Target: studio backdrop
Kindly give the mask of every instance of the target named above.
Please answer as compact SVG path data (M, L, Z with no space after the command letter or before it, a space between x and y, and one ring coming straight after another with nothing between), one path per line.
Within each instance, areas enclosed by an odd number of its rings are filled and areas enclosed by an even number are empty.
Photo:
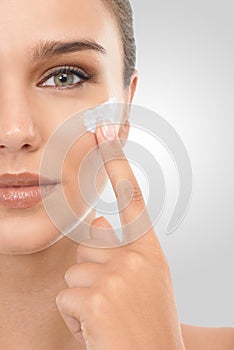
M137 46L137 66L139 73L139 83L134 103L154 111L168 122L179 135L185 146L192 164L193 179L193 191L190 205L184 219L172 234L167 235L163 232L173 211L179 191L178 173L168 150L156 139L149 142L149 138L145 137L145 147L149 146L155 159L159 162L164 175L167 195L164 209L155 227L171 268L180 321L194 325L213 326L234 326L234 308L233 304L234 286L233 277L234 255L234 187L233 183L234 173L234 159L233 155L234 143L234 101L233 97L234 85L234 23L233 19L234 3L230 0L219 1L213 0L163 0L145 1L133 0ZM138 174L144 188L144 177ZM130 137L137 138L134 129Z

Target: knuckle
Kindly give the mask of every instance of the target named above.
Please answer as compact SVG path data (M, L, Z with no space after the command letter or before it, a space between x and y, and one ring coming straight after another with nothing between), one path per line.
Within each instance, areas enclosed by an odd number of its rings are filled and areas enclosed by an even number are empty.
M63 307L67 300L67 290L65 289L63 290L62 290L57 294L56 299L56 304L61 307Z
M135 206L142 208L144 207L144 200L143 195L141 190L137 185L133 185L128 191L129 191L128 195L129 195L131 201L134 205Z
M78 264L77 266L73 266L67 270L64 277L65 281L69 284L73 280L75 275L77 275L77 270Z
M112 272L107 277L105 281L105 289L109 291L111 291L111 293L120 289L124 287L125 283L124 278L122 275Z
M76 260L78 264L83 263L89 261L89 257L92 250L93 249L88 246L86 246L81 243L80 243L76 251Z
M122 180L118 182L117 186L117 190L119 197L119 201L121 201L121 206L124 206L131 202L132 203L138 207L143 208L144 208L144 200L142 192L138 185L131 182L127 180Z
M130 270L134 271L139 270L140 267L144 265L145 261L144 257L139 253L135 251L132 250L127 253L125 259L125 263Z
M87 311L91 313L92 315L96 315L100 317L100 313L101 315L107 308L107 299L105 295L99 290L98 289L91 293L87 306Z
M77 262L83 261L84 257L85 257L85 253L87 248L80 244L77 249L76 252L76 258Z
M132 189L132 196L131 194L132 201L138 204L140 204L140 205L144 203L144 200L143 195L141 189L137 186L133 186Z

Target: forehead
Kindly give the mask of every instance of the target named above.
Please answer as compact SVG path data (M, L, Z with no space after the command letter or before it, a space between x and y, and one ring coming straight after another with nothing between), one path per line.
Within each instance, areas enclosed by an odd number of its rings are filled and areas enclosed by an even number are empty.
M0 12L5 16L1 16L0 27L0 55L7 55L16 50L23 50L29 54L33 52L31 48L33 43L44 41L65 40L73 38L80 38L94 41L108 50L114 49L119 43L119 37L117 27L115 22L108 10L106 9L101 0L42 0L38 1L34 0L0 0Z

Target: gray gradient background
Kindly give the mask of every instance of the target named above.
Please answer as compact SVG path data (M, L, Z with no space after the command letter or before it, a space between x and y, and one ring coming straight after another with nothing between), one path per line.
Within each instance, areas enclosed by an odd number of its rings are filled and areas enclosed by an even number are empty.
M234 255L234 221L233 217L234 197L234 188L233 184L234 172L233 148L234 144L233 133L234 120L233 116L234 106L233 92L234 84L234 42L233 38L234 28L234 1L194 0L169 0L152 1L132 0L135 16L135 27L138 53L137 62L140 78L135 103L150 108L165 118L176 130L184 141L193 166L194 186L192 201L187 215L177 230L170 236L160 235L160 224L157 232L171 268L180 322L206 326L234 326L234 309L233 302L234 288L233 277ZM178 187L176 173L169 158L167 166L168 196L174 198L173 192ZM167 219L159 220L163 226ZM169 214L170 208L164 210Z

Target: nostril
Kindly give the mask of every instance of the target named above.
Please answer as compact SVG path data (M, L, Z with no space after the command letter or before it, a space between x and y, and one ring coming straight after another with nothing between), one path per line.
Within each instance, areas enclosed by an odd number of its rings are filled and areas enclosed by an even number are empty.
M25 146L24 144L22 148L27 149L31 147L30 144L25 144Z
M31 145L29 144L25 144L20 148L23 149L27 150L31 148ZM3 149L7 148L8 147L4 145L0 145L0 150Z

